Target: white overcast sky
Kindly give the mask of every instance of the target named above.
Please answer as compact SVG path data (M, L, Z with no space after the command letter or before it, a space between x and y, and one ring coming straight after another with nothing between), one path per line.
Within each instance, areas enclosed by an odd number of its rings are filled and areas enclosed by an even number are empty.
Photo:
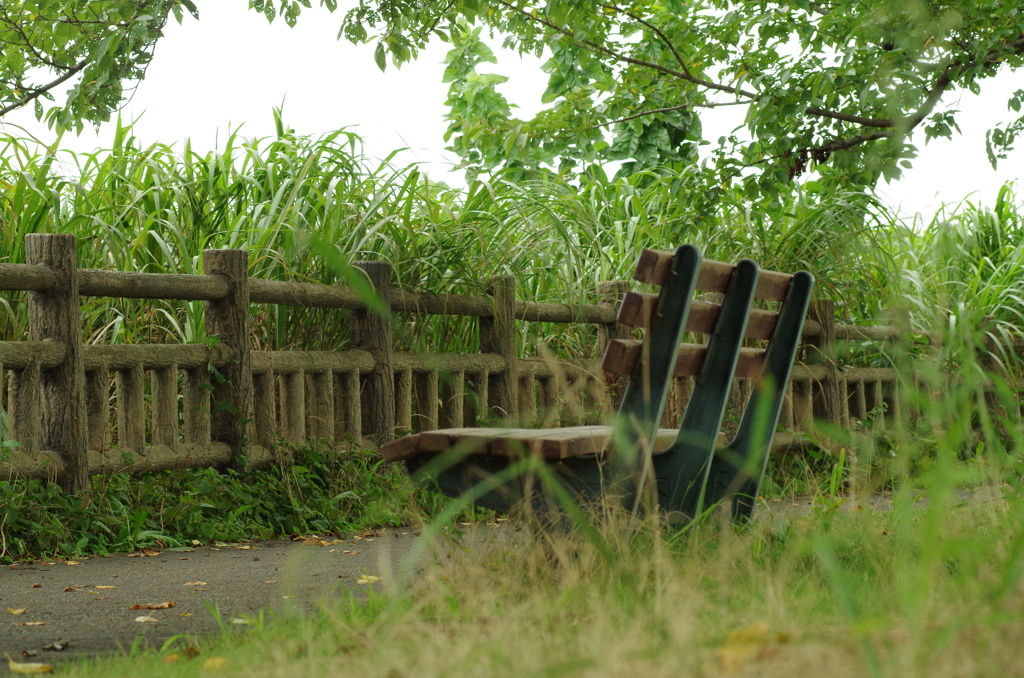
M272 107L283 105L285 122L301 134L318 134L349 126L365 138L368 155L382 158L399 147L410 149L397 162L424 162L431 177L455 185L462 183L461 175L448 172L456 158L443 150L447 87L441 81L446 44L434 44L413 63L381 73L372 60L372 46L357 46L335 39L341 17L317 8L305 10L293 30L280 20L272 24L248 8L246 0L200 2L200 22L187 17L181 26L170 21L147 75L123 110L125 120L138 119L134 131L142 143L177 142L190 137L194 148L208 150L231 129L240 128L244 137L273 135ZM959 108L963 135L949 140L933 140L927 147L919 137L920 156L901 181L880 187L881 194L891 205L930 216L939 205L965 199L990 205L1001 183L1024 176L1024 146L993 172L984 152L984 133L994 122L1007 119L1006 99L1010 91L1024 88L1022 74L1005 73L984 87L981 95L950 93L941 105ZM512 78L501 90L511 102L520 105L519 117L530 116L540 108L540 96L547 82L538 60L505 53L491 70ZM740 122L728 108L703 113L706 138L714 140ZM96 134L90 129L77 138L66 137L62 145L81 151L109 145L114 123L107 124ZM28 108L5 116L0 123L21 125L47 143L55 136L35 120Z

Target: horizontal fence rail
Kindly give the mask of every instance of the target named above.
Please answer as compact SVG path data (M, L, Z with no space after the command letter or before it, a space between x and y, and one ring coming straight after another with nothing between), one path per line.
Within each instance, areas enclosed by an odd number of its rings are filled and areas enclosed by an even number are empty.
M291 445L316 444L374 446L407 432L490 424L500 419L532 427L596 423L613 412L622 384L600 370L600 359L522 358L515 321L597 324L602 342L630 336L631 328L615 323L618 301L630 283L600 283L598 305L518 301L511 276L493 278L487 295L429 294L391 289L391 266L385 262L356 262L380 301L372 306L351 287L248 278L248 253L240 250L204 250L204 275L135 273L77 268L74 235L33 234L26 237L26 264L0 264L0 290L28 292L29 340L0 342L0 405L7 415L6 443L0 458L0 477L54 478L67 492L84 490L89 474L209 466L267 465ZM873 427L895 424L901 416L894 370L859 368L840 370L835 363L835 341L888 341L907 335L896 327L837 325L832 302L817 302L803 330L808 362L795 367L781 421L787 431L776 434L775 447L792 445L819 420L848 428L871 418ZM81 296L204 301L209 344L82 345ZM250 303L347 310L352 336L350 351L254 351L250 345ZM390 313L470 316L479 322L479 354L405 353L393 351ZM676 426L692 387L692 378L676 378L665 416L665 426ZM738 409L751 391L750 379L738 379L732 391ZM927 342L938 342L938 334L918 332Z

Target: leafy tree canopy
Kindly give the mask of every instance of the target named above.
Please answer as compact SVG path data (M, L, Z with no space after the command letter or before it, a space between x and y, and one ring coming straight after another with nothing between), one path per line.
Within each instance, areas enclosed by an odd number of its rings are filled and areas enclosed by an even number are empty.
M0 0L0 117L23 106L33 105L37 119L45 119L50 126L81 130L84 122L105 122L123 101L125 84L142 79L167 19L172 15L180 22L186 10L197 17L196 6L188 0ZM52 101L65 83L70 83L64 103L45 110L43 101Z
M809 170L817 169L824 179L872 186L879 178L894 179L916 154L907 133L921 126L927 139L950 136L957 127L957 112L941 106L942 95L957 87L977 92L983 80L1003 69L1016 69L1024 60L1024 14L1020 0L653 0L446 0L362 0L344 16L340 34L355 42L376 41L376 64L384 69L388 55L398 65L409 60L434 36L453 43L444 80L451 83L448 139L469 168L568 166L585 167L594 162L622 160L624 173L661 165L696 162L698 144L714 143L712 167L719 183L741 182L749 196L769 192ZM531 120L518 119L496 87L505 78L476 71L479 64L496 60L480 38L480 28L504 37L504 46L547 57L548 86L542 100L550 105ZM702 139L700 118L726 106L745 106L747 134L708 141ZM1010 97L1008 120L987 135L990 162L1005 158L1024 123L1019 115L1024 89Z
M581 169L607 161L623 161L623 174L665 165L696 166L698 145L711 144L707 186L741 185L749 196L770 194L807 171L818 170L823 181L873 185L880 177L895 178L916 154L907 133L922 127L926 138L949 137L957 129L957 111L942 107L942 96L955 87L978 91L983 81L1003 69L1017 69L1024 60L1024 14L1019 0L874 0L508 0L359 0L344 13L339 34L355 43L374 43L377 66L407 63L434 37L452 43L444 79L450 84L448 141L471 171L510 167L525 171L548 167ZM3 0L0 4L0 116L29 103L52 126L81 129L83 121L102 122L123 102L125 85L142 78L168 17L198 12L191 0ZM497 88L504 77L478 72L477 66L496 59L480 35L503 36L505 46L545 57L548 86L542 100L549 105L531 120L519 119ZM990 162L1006 158L1024 125L1020 110L1024 89L1009 98L1007 120L987 134ZM746 134L705 141L700 119L725 106L744 106ZM310 0L249 0L253 9L293 25ZM71 85L63 104L43 109L65 82ZM337 0L320 0L332 12Z

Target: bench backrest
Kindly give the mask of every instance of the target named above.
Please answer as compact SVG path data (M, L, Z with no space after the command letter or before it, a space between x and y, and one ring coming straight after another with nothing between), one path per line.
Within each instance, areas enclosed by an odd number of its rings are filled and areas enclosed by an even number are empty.
M676 444L659 459L656 468L659 505L693 517L713 503L732 496L734 513L749 516L777 421L799 341L814 278L804 271L793 274L763 271L750 259L731 264L703 259L695 246L683 245L673 253L645 249L639 259L634 276L636 280L661 287L659 294L625 293L619 310L618 323L645 328L644 340L610 340L602 365L606 373L631 376L616 422L614 462L621 477L642 480L673 377L695 376L694 388L682 418ZM735 438L717 454L713 455L733 378L752 378L757 380ZM721 304L693 299L695 291L722 294ZM682 343L684 331L707 336L706 343ZM752 308L755 299L780 303L778 311ZM744 339L759 340L764 347L744 347ZM625 494L639 497L636 485Z

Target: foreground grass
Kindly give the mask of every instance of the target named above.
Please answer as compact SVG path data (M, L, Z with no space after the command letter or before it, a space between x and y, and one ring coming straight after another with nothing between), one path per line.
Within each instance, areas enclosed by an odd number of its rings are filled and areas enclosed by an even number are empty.
M1024 633L1024 598L1020 585L1024 538L1024 504L1010 493L1001 501L960 505L938 490L927 508L912 508L913 496L903 497L889 513L821 511L786 521L763 521L744 531L713 524L675 535L648 524L630 539L620 525L604 527L601 547L577 534L520 534L468 550L451 549L450 542L438 542L438 554L422 554L422 569L406 581L385 578L368 601L326 604L315 615L269 621L242 634L227 632L217 639L180 639L162 652L94 661L61 669L68 676L160 675L207 675L219 665L218 675L272 676L315 675L392 676L545 676L814 675L826 670L830 676L1015 675ZM192 660L185 659L188 644L200 651Z

